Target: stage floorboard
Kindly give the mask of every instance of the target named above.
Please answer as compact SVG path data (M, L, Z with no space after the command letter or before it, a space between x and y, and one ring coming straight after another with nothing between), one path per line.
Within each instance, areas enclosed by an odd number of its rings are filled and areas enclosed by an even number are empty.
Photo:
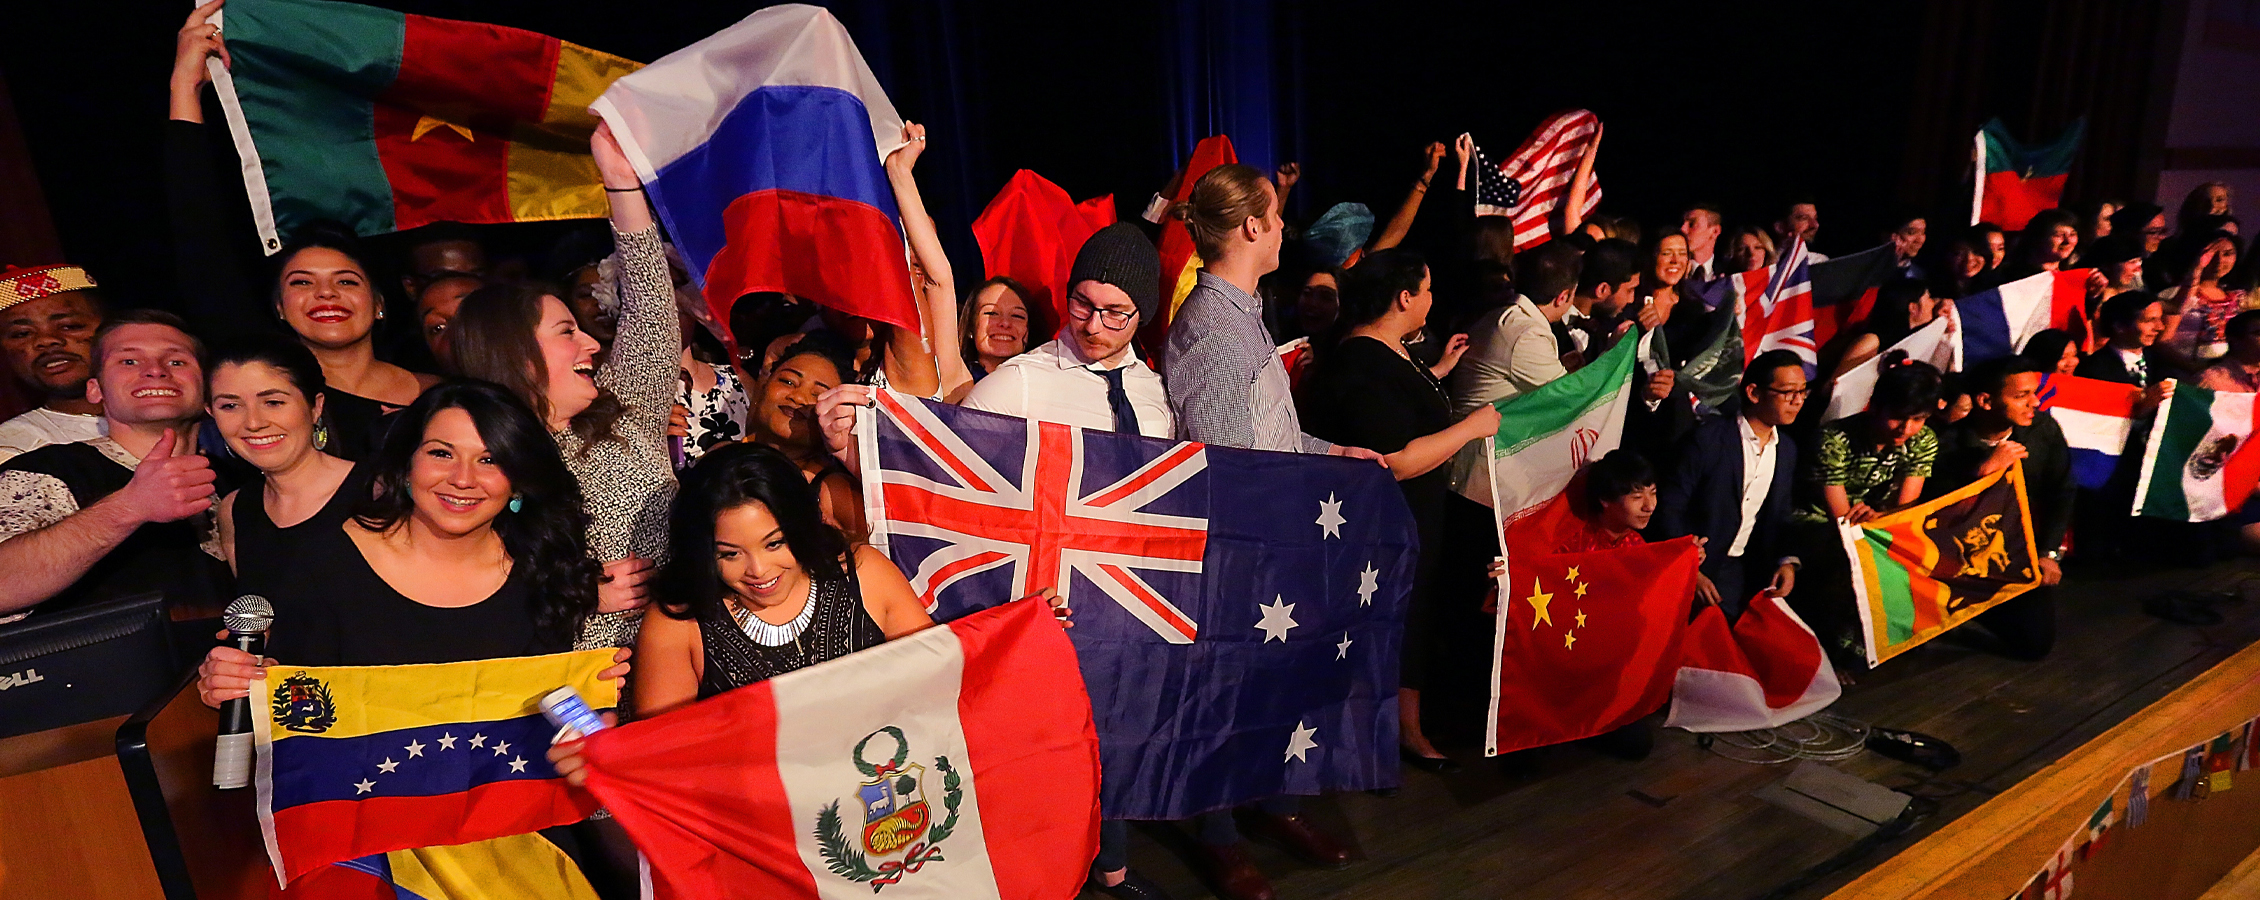
M2079 567L2059 595L2058 644L2048 660L2023 664L1991 654L1983 634L1949 634L1862 676L1832 710L1860 721L1936 734L1962 751L1962 764L1938 775L1867 752L1837 765L1841 771L1938 802L1939 811L1904 836L1868 844L1753 796L1796 765L1759 765L1730 760L1698 746L1694 734L1657 727L1655 752L1641 763L1615 760L1572 745L1538 750L1536 773L1509 777L1474 745L1443 743L1466 770L1443 777L1407 770L1401 794L1387 799L1358 794L1313 799L1305 810L1350 838L1365 857L1342 871L1314 870L1267 846L1254 850L1282 900L1455 900L1459 898L1608 898L1612 900L1813 900L1828 892L2114 725L2260 637L2260 561L2122 575ZM1132 864L1183 900L1214 896L1192 873L1179 850L1192 836L1186 826L1143 823L1134 830ZM2204 630L2171 624L2141 613L2138 598L2165 589L2229 591L2241 598L2218 606L2225 623Z

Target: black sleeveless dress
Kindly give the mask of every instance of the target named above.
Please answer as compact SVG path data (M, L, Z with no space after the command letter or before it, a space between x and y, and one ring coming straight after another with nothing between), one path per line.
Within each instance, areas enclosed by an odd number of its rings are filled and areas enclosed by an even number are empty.
M569 633L541 634L533 623L537 600L523 566L517 566L500 589L478 603L460 608L438 608L419 603L397 592L377 574L339 523L295 542L290 559L272 570L264 592L277 610L266 653L284 664L314 666L366 666L456 662L557 653L572 649Z
M793 641L771 648L751 639L727 613L717 620L701 618L699 624L705 659L698 698L702 699L884 643L885 635L864 607L851 556L845 578L812 581L810 602L814 609L809 622Z
M256 477L237 491L231 508L238 575L238 592L268 596L278 571L303 564L298 551L301 545L321 535L339 531L358 500L369 497L370 466L357 462L325 505L307 520L287 528L275 525L263 503L264 477Z

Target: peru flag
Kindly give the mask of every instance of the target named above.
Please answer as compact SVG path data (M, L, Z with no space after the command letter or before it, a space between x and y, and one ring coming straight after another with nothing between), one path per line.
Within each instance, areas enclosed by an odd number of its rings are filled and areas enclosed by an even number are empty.
M731 304L746 293L781 290L862 317L915 329L920 327L896 205L881 161L901 144L902 121L843 26L827 10L803 4L770 6L611 85L590 108L608 122L719 321L727 321Z
M1697 732L1745 731L1778 727L1820 711L1840 697L1841 687L1817 637L1781 598L1762 592L1751 599L1744 615L1730 626L1718 606L1706 606L1688 627L1666 726Z
M589 789L619 820L649 861L653 896L660 898L869 898L884 888L888 898L1057 898L1075 895L1097 849L1099 755L1089 702L1073 647L1042 601L1022 600L994 607L880 646L733 691L657 717L595 734L585 745Z

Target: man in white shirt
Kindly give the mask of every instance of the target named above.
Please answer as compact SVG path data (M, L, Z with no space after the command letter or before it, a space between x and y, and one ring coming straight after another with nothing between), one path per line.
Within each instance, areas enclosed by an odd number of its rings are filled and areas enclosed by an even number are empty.
M104 318L93 280L83 269L65 264L25 269L12 267L0 272L0 354L5 360L10 377L42 405L0 424L0 463L41 446L90 440L105 434L100 405L87 399L87 384L92 375L92 339Z
M1717 241L1722 232L1722 217L1717 207L1707 202L1699 202L1689 206L1683 213L1679 231L1687 240L1691 263L1689 277L1699 283L1711 280L1719 276L1716 254Z
M1530 391L1566 374L1552 327L1571 309L1582 262L1582 252L1565 241L1551 241L1518 256L1516 286L1522 293L1514 303L1494 313L1486 313L1471 325L1469 347L1448 381L1456 418L1464 416L1476 407Z
M1138 357L1131 343L1139 327L1159 308L1160 267L1155 248L1134 225L1120 221L1094 234L1079 251L1070 272L1066 321L1055 339L1003 363L977 384L961 403L962 407L1103 431L1129 431L1152 437L1170 438L1175 424L1161 377Z

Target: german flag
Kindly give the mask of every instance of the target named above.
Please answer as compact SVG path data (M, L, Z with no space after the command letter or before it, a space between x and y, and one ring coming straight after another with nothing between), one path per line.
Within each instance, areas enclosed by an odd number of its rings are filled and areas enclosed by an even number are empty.
M216 82L244 168L246 183L267 253L278 251L282 235L308 220L335 218L365 235L410 229L439 220L486 224L605 216L608 209L587 143L598 121L586 108L616 79L642 64L535 33L494 25L441 19L325 0L233 0L224 13L223 33L234 65Z
M1838 523L1848 556L1871 665L1889 659L2039 585L2039 567L2032 535L2021 463L1933 500L1855 525Z

